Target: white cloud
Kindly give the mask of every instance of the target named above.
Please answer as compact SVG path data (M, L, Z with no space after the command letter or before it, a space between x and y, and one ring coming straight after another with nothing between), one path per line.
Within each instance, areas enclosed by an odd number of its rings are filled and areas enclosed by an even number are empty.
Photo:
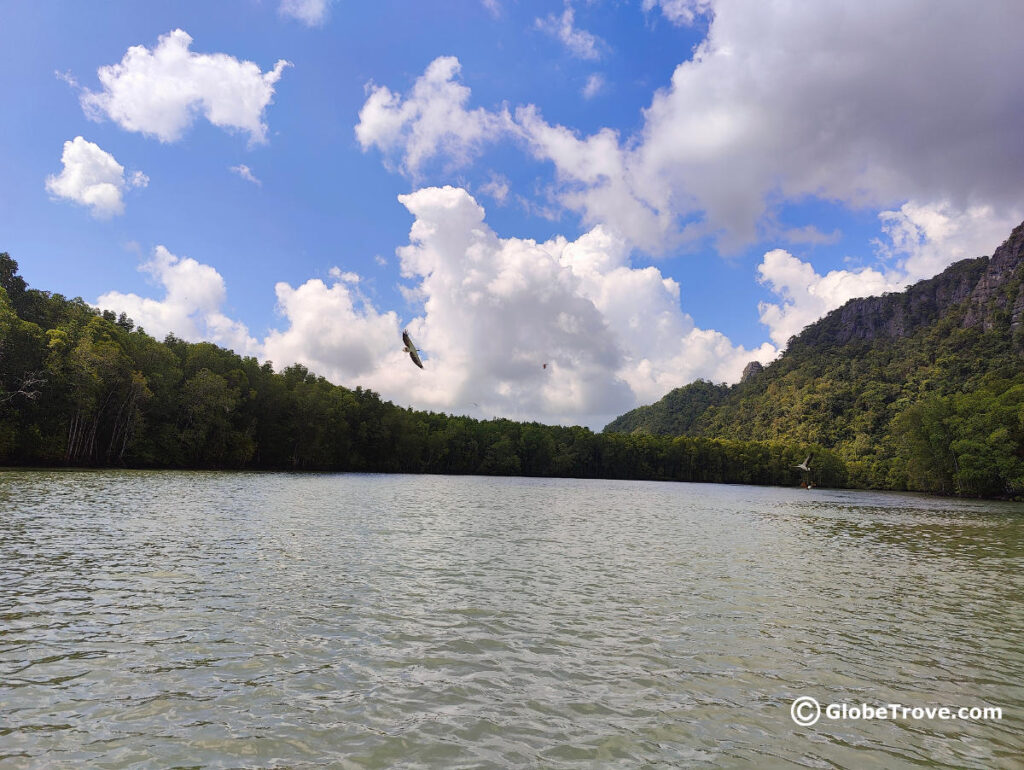
M159 300L111 291L100 296L96 302L97 307L119 313L124 312L151 335L161 338L170 333L190 341L210 341L248 355L257 355L261 348L257 340L250 336L245 325L226 316L223 311L227 293L223 278L214 268L187 257L182 258L174 255L161 245L155 248L152 258L140 268L150 274L165 290L164 298Z
M781 303L759 303L760 320L769 327L771 338L780 347L807 326L851 299L904 290L906 286L936 274L954 262L991 253L1019 221L1015 218L998 217L988 206L959 211L948 203L928 205L909 202L898 210L884 211L879 215L887 240L878 242L877 247L886 265L883 269L863 268L852 270L833 270L823 276L816 273L811 265L780 249L767 252L758 268L759 279L781 298Z
M635 156L621 151L618 133L607 128L583 139L567 127L549 125L533 106L517 109L515 117L535 157L553 161L560 186L558 197L563 205L580 213L586 226L606 225L634 245L653 252L663 248L674 226L674 217L666 204L652 205L638 187L639 176L635 167Z
M708 13L712 6L712 0L643 0L642 9L647 13L656 7L660 8L662 15L672 23L678 26L692 25L699 16Z
M602 74L598 73L594 73L589 76L585 85L581 92L585 99L589 99L593 98L604 90L606 83Z
M244 164L231 167L228 169L243 179L258 186L262 186L262 182L256 177L248 166Z
M97 299L97 306L126 314L158 338L171 332L190 341L207 340L273 362L279 369L297 362L341 385L370 387L401 404L455 412L601 426L616 415L698 377L735 382L749 360L770 361L778 351L770 344L748 351L714 330L699 329L679 305L680 285L654 267L636 268L629 264L627 243L599 226L571 242L560 236L545 242L498 236L485 222L483 209L464 189L426 188L398 198L414 216L409 244L398 249L405 296L420 312L403 325L395 311L378 309L360 289L361 276L334 266L327 280L311 279L296 287L280 281L274 288L284 328L271 331L260 344L242 323L225 314L227 294L223 278L212 266L176 256L160 245L143 267L165 291L160 300L112 291ZM408 329L422 351L426 369L415 369L402 351L401 330Z
M747 3L736 0L717 0L709 35L691 60L676 67L670 86L658 92L645 112L645 124L635 149L619 148L631 156L633 194L656 209L682 219L697 218L729 248L752 241L765 214L781 201L796 201L812 196L858 206L890 206L911 199L930 201L948 200L961 210L970 205L1020 206L1024 200L1018 181L1024 154L1016 126L1024 108L1024 83L1005 63L1024 56L1024 21L1011 2L994 2L979 8L951 4L939 13L925 0L880 6L825 1L806 7L784 2Z
M356 283L360 282L361 278L357 273L349 271L343 271L339 268L335 266L329 270L329 275L338 280L347 283Z
M93 119L109 118L125 129L157 137L161 142L178 141L200 113L217 127L248 133L251 143L265 143L268 128L262 117L274 94L274 88L288 62L279 59L272 70L264 72L253 62L239 60L223 53L200 54L189 51L193 39L183 30L177 29L160 37L152 51L141 45L129 48L120 63L101 67L97 73L104 90L98 92L84 91L80 100L87 115Z
M775 249L765 254L758 268L761 282L767 284L783 301L779 304L762 302L759 306L761 322L769 327L772 340L780 347L784 347L790 337L800 332L804 327L853 298L900 290L904 287L897 277L890 276L871 268L864 268L856 271L834 270L823 276L817 274L809 263L801 261L785 250Z
M285 331L272 330L264 341L264 355L279 368L299 362L336 383L350 386L367 385L371 374L380 372L385 363L397 370L405 363L400 360L400 332L397 315L391 311L379 313L357 289L349 274L333 271L334 283L329 286L319 279L311 279L295 289L282 281L275 286L279 310L290 324Z
M998 214L992 206L971 206L962 211L948 202L925 204L912 201L905 204L898 210L881 212L879 216L888 242L878 241L880 256L886 259L897 259L899 268L910 282L933 276L955 261L990 254L1023 219L1020 211Z
M325 22L328 12L329 0L280 0L279 12L283 15L291 17L303 22L308 26L320 26Z
M481 0L483 5L490 13L495 18L500 17L502 9L500 2L497 0Z
M607 45L600 38L584 30L579 29L575 26L574 9L567 3L561 16L550 15L544 19L536 18L535 23L536 28L543 31L561 41L573 56L587 60L596 60L601 57L601 49Z
M73 75L70 70L64 71L55 70L54 74L56 78L64 82L75 90L79 89L80 87L76 79Z
M426 143L430 154L479 148L482 142L512 137L523 139L534 156L554 164L560 204L578 213L586 226L605 225L646 251L666 251L692 239L713 235L722 250L736 250L771 232L781 206L817 198L852 208L894 209L913 199L931 207L943 203L960 212L988 209L999 219L1024 211L1024 191L1019 183L1024 151L1019 135L1024 106L1024 82L1011 63L1024 58L1024 19L1013 0L944 5L939 13L928 0L878 5L822 1L807 6L782 0L716 0L712 6L702 2L660 2L659 9L682 24L698 13L710 13L709 35L690 59L677 66L668 85L654 94L638 133L624 137L607 128L585 136L545 121L536 106L522 105L508 131L475 132L472 142ZM385 89L376 89L364 111L386 100L396 126L388 135L391 152L406 147L417 158L417 139L399 116L400 99ZM499 120L497 113L466 112L469 90L460 85L458 107L478 125ZM417 115L430 113L429 93L416 101ZM795 222L792 234L799 238L805 222Z
M492 173L490 179L480 187L480 191L489 196L499 205L504 205L507 201L510 189L508 179L503 175Z
M439 57L430 64L422 76L417 79L408 97L404 99L387 88L369 86L369 95L360 113L355 133L364 151L375 146L387 156L401 155L398 167L407 174L416 175L423 163L442 152L458 164L466 163L487 143L493 141L512 128L508 112L493 113L483 109L468 111L464 108L471 90L455 81L462 66L455 57Z
M679 307L679 285L653 267L633 268L628 264L626 243L598 227L573 242L560 237L542 243L520 238L501 238L484 223L484 211L465 190L447 187L423 189L399 198L415 217L408 245L398 250L403 276L414 282L405 293L424 310L403 327L394 313L381 313L338 271L333 286L314 279L297 288L278 283L279 306L290 327L267 337L265 354L280 367L297 361L341 384L369 386L397 402L417 407L602 426L611 417L697 377L735 381L751 358L768 361L778 352L768 344L752 352L733 345L719 332L699 329ZM402 353L398 335L407 327L425 356L426 370L416 370Z
M126 179L123 166L97 145L79 136L64 143L61 161L64 167L59 175L49 175L46 180L46 188L51 194L91 208L92 216L103 219L124 213L123 192L131 187L145 187L150 179L140 171L135 171Z
M399 198L414 217L408 245L398 248L405 297L420 311L405 324L394 311L378 309L360 289L361 276L334 266L327 282L315 278L295 287L281 281L274 287L285 328L271 331L261 344L225 313L225 282L213 267L172 255L161 245L144 267L166 290L162 300L108 291L96 304L126 314L158 337L171 331L189 340L205 339L273 361L278 368L298 362L342 385L370 387L398 403L453 412L601 426L612 417L698 377L734 383L749 360L772 361L791 335L851 298L902 289L904 285L962 257L990 253L1010 224L993 234L982 225L990 218L982 210L958 215L953 209L912 204L882 214L889 240L879 246L891 264L885 269L865 268L817 273L811 265L778 248L767 253L758 269L760 280L781 298L779 303L761 303L760 312L774 342L751 350L734 344L720 332L699 328L680 306L681 285L655 268L630 265L628 241L599 226L572 241L560 236L544 242L498 235L486 224L484 210L464 189L426 188ZM426 370L415 369L401 350L400 334L407 327L423 353Z

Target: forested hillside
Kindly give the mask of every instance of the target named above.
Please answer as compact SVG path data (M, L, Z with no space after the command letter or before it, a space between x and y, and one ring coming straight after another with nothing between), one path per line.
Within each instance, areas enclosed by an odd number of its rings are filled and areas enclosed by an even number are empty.
M271 365L204 343L191 344L171 336L161 343L136 327L129 318L99 312L82 301L28 288L8 254L0 254L0 464L96 466L289 469L625 478L780 484L800 484L802 474L791 466L812 450L819 456L813 480L832 486L845 483L845 472L836 455L803 442L747 442L707 439L593 434L589 429L497 420L484 421L401 408L364 389L339 387L297 365L276 373Z
M945 494L1016 496L1024 495L1024 228L1021 224L992 256L958 262L941 274L899 293L851 301L795 336L780 359L731 388L697 382L671 392L658 403L625 414L606 426L605 433L700 436L747 440L815 443L833 449L845 464L852 486L930 491Z

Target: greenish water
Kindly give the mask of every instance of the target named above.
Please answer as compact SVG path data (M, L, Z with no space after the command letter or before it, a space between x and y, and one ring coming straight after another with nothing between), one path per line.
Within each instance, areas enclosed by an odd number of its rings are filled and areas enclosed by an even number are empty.
M354 475L0 471L0 767L573 767L1021 767L1024 745L1024 506L890 494L639 482ZM789 707L798 696L812 696L823 704L1001 707L1003 720L821 720L806 728L793 723Z

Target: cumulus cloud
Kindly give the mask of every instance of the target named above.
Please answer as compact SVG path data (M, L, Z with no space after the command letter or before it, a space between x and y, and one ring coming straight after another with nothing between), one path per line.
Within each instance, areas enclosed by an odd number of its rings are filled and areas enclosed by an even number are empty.
M628 155L632 194L639 200L681 219L698 218L728 249L755 240L758 225L775 202L815 196L857 206L887 206L908 200L947 201L962 210L970 205L1020 206L1024 199L1017 181L1024 164L1024 149L1015 129L1024 110L1024 84L1004 63L1024 54L1023 24L1009 2L994 2L976 13L973 7L951 6L938 13L924 1L882 6L816 3L810 9L783 2L750 3L718 0L708 36L691 60L677 66L669 86L657 93L644 115L645 123L635 148L623 143L617 151ZM576 202L586 212L601 204L594 193Z
M781 347L804 327L852 299L903 290L906 286L934 275L956 261L989 254L1018 222L1016 218L998 216L988 207L973 207L961 212L948 203L930 205L909 202L897 210L884 211L879 215L885 237L875 242L883 264L881 269L866 267L849 270L833 270L822 276L808 263L781 249L767 252L758 268L759 280L781 298L779 303L762 302L759 306L761 322L768 326L772 340Z
M285 331L272 330L264 342L264 356L280 367L299 362L336 383L351 386L367 384L373 374L379 378L382 367L391 366L397 372L402 365L398 316L392 311L381 313L358 290L351 274L332 271L333 284L329 285L319 279L312 279L295 288L281 281L275 287L279 312L288 320L289 326Z
M49 175L46 180L46 189L53 195L90 208L92 216L103 219L124 213L123 192L130 188L147 186L149 178L139 170L126 177L124 167L111 155L95 144L78 135L75 139L65 142L61 159L64 168L59 175Z
M573 8L567 3L561 16L550 15L543 19L538 18L534 21L536 28L560 40L572 55L578 58L588 60L595 60L601 57L601 49L607 45L596 36L575 26L575 17Z
M964 211L947 201L929 204L909 201L897 210L884 211L879 215L885 237L875 242L881 257L886 261L896 260L897 268L904 273L908 281L915 281L932 276L956 261L990 254L1022 219L1020 212L999 213L989 205L969 206Z
M99 297L95 304L100 308L126 314L153 336L161 338L170 333L190 341L210 341L248 355L255 355L262 351L258 341L250 336L245 325L228 317L223 311L227 295L224 280L215 268L198 262L192 258L175 256L162 245L155 248L152 258L141 266L165 290L164 298L159 300L142 297L133 293L108 292Z
M455 57L446 56L435 59L416 81L409 95L405 98L383 86L370 86L368 98L360 111L355 133L364 151L375 145L388 159L398 157L397 168L409 174L416 175L422 164L438 154L445 154L457 164L468 162L485 145L511 129L511 121L507 112L490 112L484 109L465 110L471 91L456 80L462 66Z
M312 27L322 25L326 20L328 12L329 0L281 0L278 11L283 15L296 19Z
M230 167L229 170L245 180L258 186L262 186L262 182L256 177L248 166L244 164Z
M279 307L289 326L267 337L265 352L278 366L300 361L341 384L368 386L397 401L428 408L601 426L611 417L697 377L735 381L749 359L770 360L778 352L769 344L752 351L734 345L719 332L699 329L679 307L680 286L653 267L630 267L626 242L599 227L573 241L560 237L541 243L526 239L499 237L484 221L484 210L465 190L447 187L423 189L399 199L415 217L408 245L397 250L409 298L422 306L422 313L402 326L394 312L381 313L358 289L353 278L337 271L333 286L314 279L296 288L283 283L277 286ZM411 367L398 343L401 328L408 328L424 355L426 370Z
M691 239L713 236L722 250L736 250L763 237L783 204L816 198L856 208L894 209L911 199L933 207L942 202L961 212L989 207L999 218L1024 211L1024 192L1018 182L1024 169L1024 145L1018 137L1024 109L1024 81L1008 63L1024 58L1024 18L1011 0L998 0L980 5L948 4L939 12L926 0L880 5L821 1L808 7L783 0L717 0L713 2L658 2L661 12L684 23L707 11L711 20L707 37L690 58L677 66L669 83L654 94L639 131L626 137L605 128L587 136L544 120L536 106L525 105L515 110L515 125L502 134L477 132L475 139L520 138L535 156L555 166L560 204L579 213L585 225L604 224L646 251L665 251ZM389 147L416 146L418 137L395 129ZM367 110L386 96L396 116L400 100L385 89L374 92ZM460 85L458 106L465 112L469 91ZM477 125L499 116L473 111ZM430 112L429 104L417 99L417 115ZM435 141L428 144L431 154L447 149Z
M263 72L254 62L242 61L224 53L202 54L189 51L193 39L180 28L160 37L156 46L151 50L141 45L130 47L120 63L101 67L97 74L103 89L97 92L85 90L80 99L87 116L96 119L109 118L125 129L156 137L163 142L178 141L200 113L214 125L225 129L247 133L251 143L265 143L268 128L264 120L264 112L272 100L275 86L288 62L280 59L271 71Z

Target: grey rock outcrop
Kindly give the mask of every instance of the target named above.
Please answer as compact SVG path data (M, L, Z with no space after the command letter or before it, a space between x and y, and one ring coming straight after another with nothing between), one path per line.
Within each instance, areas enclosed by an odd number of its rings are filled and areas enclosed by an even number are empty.
M755 360L748 363L743 370L740 381L741 383L746 382L751 378L762 372L764 369L763 365Z

